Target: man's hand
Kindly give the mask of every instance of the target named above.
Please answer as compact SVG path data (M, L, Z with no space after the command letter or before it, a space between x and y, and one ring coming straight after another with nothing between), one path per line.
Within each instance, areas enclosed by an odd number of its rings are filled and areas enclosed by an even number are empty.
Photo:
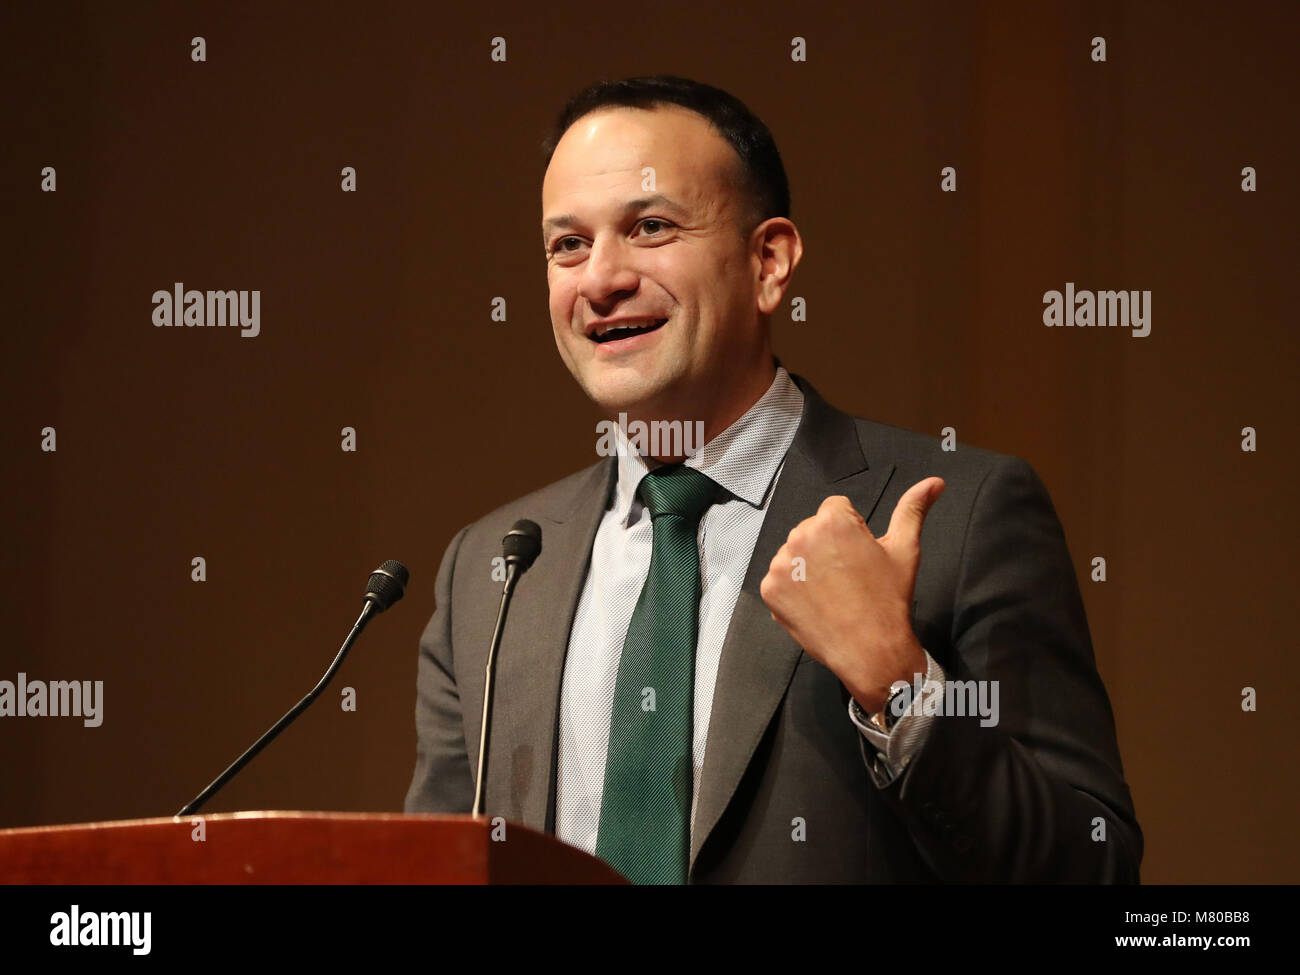
M832 670L867 714L882 710L893 683L926 673L925 653L911 626L910 612L920 557L920 533L925 515L945 487L943 480L933 476L915 484L899 499L886 534L877 540L846 496L828 496L814 516L798 523L774 557L759 590L772 615L808 654Z

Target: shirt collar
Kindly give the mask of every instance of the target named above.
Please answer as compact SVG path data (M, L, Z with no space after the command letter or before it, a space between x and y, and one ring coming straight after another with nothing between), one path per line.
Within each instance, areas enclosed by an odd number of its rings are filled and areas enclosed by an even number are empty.
M773 382L763 396L730 426L685 460L683 465L694 468L710 477L733 495L759 509L763 506L784 457L795 436L802 414L804 396L783 366L778 366ZM641 478L659 463L652 458L647 462L628 441L625 430L620 425L614 430L618 446L617 463L618 473L613 499L613 511L619 523L626 526L632 513L640 510L640 500L635 494Z

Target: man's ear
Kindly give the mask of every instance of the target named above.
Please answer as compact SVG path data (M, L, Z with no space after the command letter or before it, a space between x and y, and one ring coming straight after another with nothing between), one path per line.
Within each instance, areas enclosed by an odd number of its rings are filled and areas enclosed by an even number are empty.
M795 269L802 257L803 251L802 238L795 224L787 218L777 217L763 222L755 229L753 237L753 251L757 266L756 296L758 310L765 315L771 315L781 302Z

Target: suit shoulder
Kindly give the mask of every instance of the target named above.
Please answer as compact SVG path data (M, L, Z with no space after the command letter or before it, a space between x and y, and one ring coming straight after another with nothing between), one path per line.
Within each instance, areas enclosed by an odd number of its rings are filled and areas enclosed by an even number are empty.
M869 463L874 459L892 462L904 467L922 466L934 468L932 473L942 476L947 472L967 478L981 479L997 467L1030 467L1028 463L1020 457L967 443L955 438L948 440L942 437L890 425L860 417L854 417L860 443Z
M604 458L589 466L503 504L483 515L465 527L465 543L485 542L492 548L499 549L502 537L517 520L528 519L541 523L545 520L564 520L590 492L606 489L610 471L610 458Z

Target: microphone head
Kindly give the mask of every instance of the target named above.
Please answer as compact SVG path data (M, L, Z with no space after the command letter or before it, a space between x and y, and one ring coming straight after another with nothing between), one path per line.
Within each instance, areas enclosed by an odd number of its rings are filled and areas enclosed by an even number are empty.
M364 598L374 604L377 612L382 612L401 599L409 579L409 572L405 566L394 560L386 560L369 577Z
M503 549L507 564L514 564L518 566L518 573L522 574L531 566L541 551L541 529L534 521L523 519L516 522L503 539Z

